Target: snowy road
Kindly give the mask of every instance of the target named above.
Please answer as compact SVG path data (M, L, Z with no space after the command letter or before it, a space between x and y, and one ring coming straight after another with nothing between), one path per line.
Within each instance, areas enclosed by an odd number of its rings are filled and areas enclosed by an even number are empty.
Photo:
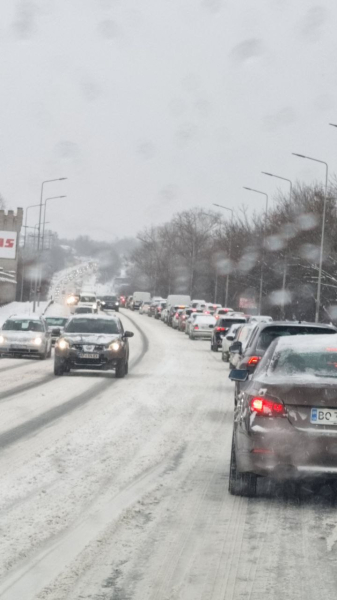
M125 327L136 332L131 342L130 375L124 380L117 380L109 373L78 373L56 379L52 374L52 362L6 359L0 361L1 384L0 459L1 495L0 599L88 600L226 600L243 598L251 600L334 598L337 587L337 533L336 504L328 489L323 488L315 495L303 490L300 498L278 486L260 485L258 499L250 500L231 497L227 492L233 404L232 384L227 379L227 367L221 362L220 355L211 353L207 342L195 342L152 319L125 311L122 315Z

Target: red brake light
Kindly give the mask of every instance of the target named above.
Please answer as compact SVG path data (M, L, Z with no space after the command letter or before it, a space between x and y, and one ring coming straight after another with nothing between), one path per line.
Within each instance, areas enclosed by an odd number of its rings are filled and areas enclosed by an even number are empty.
M256 366L258 364L261 359L261 357L256 356L252 356L248 361L247 365L250 366Z
M178 313L175 313L175 318L178 318L179 314L178 316Z
M196 330L200 329L199 328L198 325L195 325L194 328Z
M227 328L221 327L216 327L216 331L227 331Z
M282 402L267 399L262 397L254 397L250 402L250 406L251 412L255 413L261 416L274 417L282 417L286 416L286 412L285 407Z

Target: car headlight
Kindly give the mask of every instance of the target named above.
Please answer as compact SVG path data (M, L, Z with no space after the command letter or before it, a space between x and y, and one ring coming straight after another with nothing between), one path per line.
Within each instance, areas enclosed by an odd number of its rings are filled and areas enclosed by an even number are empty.
M119 304L119 302L114 303L118 306Z
M56 347L61 350L65 350L69 348L69 343L64 339L62 339L57 342Z
M93 309L96 310L97 306L97 305L95 302L93 305Z
M0 344L4 344L6 342L6 338L2 336L0 336Z
M38 337L34 339L33 342L35 345L40 346L42 343L42 338L40 337Z
M120 342L116 341L114 342L113 342L109 345L109 349L114 351L118 351L119 350L121 346Z

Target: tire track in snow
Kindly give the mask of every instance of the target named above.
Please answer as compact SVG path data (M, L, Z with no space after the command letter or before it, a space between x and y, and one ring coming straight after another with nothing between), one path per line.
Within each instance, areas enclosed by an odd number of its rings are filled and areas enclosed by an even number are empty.
M100 382L92 387L87 391L76 396L43 413L37 417L31 419L22 424L0 434L0 448L4 449L21 440L26 437L35 433L41 429L46 427L62 417L67 416L77 409L83 406L92 400L98 395L119 381L118 379L112 380L108 379ZM29 384L18 386L0 395L1 400L55 380L55 375L48 375L37 383L33 382ZM142 349L138 357L129 363L132 369L143 359L149 348L149 341L147 337L135 321L128 316L127 317L141 335Z

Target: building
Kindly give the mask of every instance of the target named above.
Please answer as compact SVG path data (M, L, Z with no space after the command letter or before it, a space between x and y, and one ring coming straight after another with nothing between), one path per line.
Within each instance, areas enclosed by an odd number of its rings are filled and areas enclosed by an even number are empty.
M0 305L16 300L17 273L20 235L23 219L23 209L18 207L16 215L13 210L0 210Z

